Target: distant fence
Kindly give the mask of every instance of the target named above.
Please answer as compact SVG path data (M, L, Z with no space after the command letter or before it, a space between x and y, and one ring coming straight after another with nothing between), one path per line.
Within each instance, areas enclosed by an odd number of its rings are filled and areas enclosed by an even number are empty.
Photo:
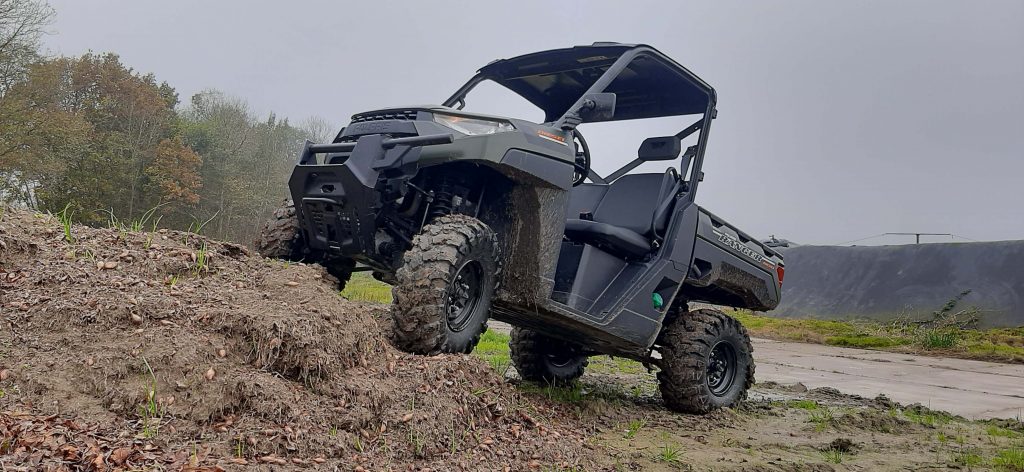
M926 316L940 309L949 301L965 291L971 290L957 305L957 309L976 307L980 310L984 326L1024 326L1024 241L1003 241L999 242L941 243L890 246L801 246L783 249L786 269L781 305L770 314L786 317L811 317L827 319L860 317L890 319L900 314Z

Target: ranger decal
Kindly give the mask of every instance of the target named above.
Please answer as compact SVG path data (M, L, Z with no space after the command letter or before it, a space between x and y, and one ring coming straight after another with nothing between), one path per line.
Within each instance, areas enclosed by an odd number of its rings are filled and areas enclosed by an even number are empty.
M770 269L775 267L775 264L767 260L767 258L751 249L737 239L727 234L721 232L717 230L713 230L719 241L725 245Z

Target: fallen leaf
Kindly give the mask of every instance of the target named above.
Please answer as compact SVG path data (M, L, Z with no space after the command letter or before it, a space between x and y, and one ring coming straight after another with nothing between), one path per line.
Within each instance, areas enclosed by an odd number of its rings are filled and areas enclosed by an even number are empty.
M92 462L93 467L97 471L106 471L106 465L104 461L104 456L100 453Z
M273 456L264 456L259 459L262 462L270 463L280 465L287 465L287 460Z
M114 269L118 266L118 262L116 261L108 261L104 263L103 264L103 269Z
M129 448L122 448L115 449L115 450L111 452L109 457L110 461L117 465L124 465L127 460L130 456L132 452Z
M299 283L295 281L289 281L284 284L287 286L292 286L292 287L300 285L299 284Z

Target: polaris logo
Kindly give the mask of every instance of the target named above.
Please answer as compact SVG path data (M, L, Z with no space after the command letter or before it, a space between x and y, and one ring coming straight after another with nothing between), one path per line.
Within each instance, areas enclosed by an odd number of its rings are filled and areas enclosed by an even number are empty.
M718 237L719 242L748 257L759 263L765 262L765 257L762 255L754 251L734 237L716 230L713 230Z

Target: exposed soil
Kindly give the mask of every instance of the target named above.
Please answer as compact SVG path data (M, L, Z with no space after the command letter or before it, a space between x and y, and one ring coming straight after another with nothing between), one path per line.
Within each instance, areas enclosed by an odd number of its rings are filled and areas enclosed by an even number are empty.
M67 242L56 218L8 209L0 223L0 302L3 324L0 345L2 432L0 462L32 470L43 467L93 468L190 467L265 464L275 467L338 466L344 469L524 470L533 467L591 467L580 432L540 420L547 410L540 404L524 410L521 395L478 359L463 355L426 357L405 355L390 346L382 333L385 307L348 302L335 294L332 278L317 266L271 261L249 253L245 248L181 232L165 231L149 235L74 226L72 242Z
M873 399L844 395L830 388L808 390L801 385L757 384L748 400L737 409L720 410L704 416L670 414L660 407L653 374L614 375L584 375L584 389L593 391L596 398L582 403L579 417L593 425L591 443L601 448L600 466L613 470L658 471L834 471L1021 470L996 466L993 461L999 451L1024 448L1024 423L1016 419L997 422L972 422L940 412L933 412L920 405L900 406L883 397Z
M56 218L7 209L0 224L0 470L517 470L921 470L954 468L965 451L980 457L972 468L987 468L997 450L1019 444L1023 428L1018 420L999 423L999 436L986 432L992 424L970 422L919 407L902 407L887 400L851 397L832 390L761 384L742 407L699 416L670 413L657 394L655 375L594 359L576 391L522 386L501 376L483 360L467 355L413 356L400 353L386 341L387 306L350 302L338 296L331 276L318 267L263 259L238 246L174 231L147 234L75 227L68 243Z

